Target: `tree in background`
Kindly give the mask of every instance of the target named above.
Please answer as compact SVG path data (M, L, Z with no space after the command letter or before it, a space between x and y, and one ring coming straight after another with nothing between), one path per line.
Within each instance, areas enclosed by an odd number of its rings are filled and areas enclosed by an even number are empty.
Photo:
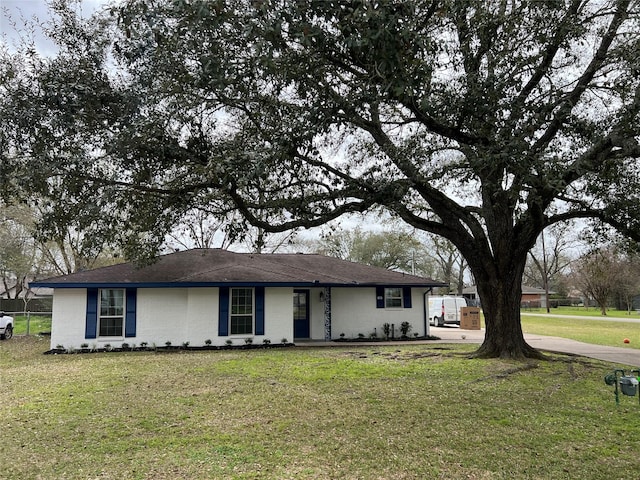
M640 295L640 255L636 252L625 253L623 262L618 273L618 279L616 297L616 304L619 309L626 309L629 315L634 307L634 302Z
M34 219L29 209L25 206L10 206L0 204L0 274L4 298L20 298L27 289L28 282L37 273L35 269L37 264L38 250L33 237L33 231Z
M181 222L170 231L161 249L175 250L197 248L216 248L229 249L233 247L238 247L244 250L256 253L265 252L273 253L297 245L296 230L289 231L271 235L263 229L255 228L245 223L242 219L230 212L225 216L219 214L212 214L203 210L195 210L186 213ZM236 234L232 231L241 227L242 231Z
M548 298L550 289L562 295L567 295L566 286L563 281L563 276L574 259L576 249L579 243L573 234L575 227L571 222L564 224L557 224L542 232L537 243L529 252L529 257L524 274L524 282L531 286L537 287L545 290L547 298L546 304L547 312L549 312L550 303Z
M465 259L452 242L444 238L431 235L428 238L427 248L431 256L435 259L438 275L435 277L449 283L449 290L441 293L452 293L461 294L464 287L465 274L467 270L468 266Z
M439 293L463 293L466 263L461 255L451 243L441 238L418 231L407 230L400 222L387 220L380 223L382 231L365 230L366 222L351 229L334 228L323 234L315 246L309 248L319 253L351 261L432 278L444 282L449 283L450 287Z
M640 14L631 0L570 0L558 2L461 0L386 2L330 0L304 2L239 0L186 2L131 0L114 5L111 14L82 21L62 4L55 3L60 18L51 32L62 48L54 59L4 57L11 80L2 92L1 174L15 184L74 206L96 205L111 224L113 237L128 255L145 257L158 250L168 232L193 208L227 211L235 207L251 225L275 232L322 225L343 215L381 207L411 227L448 239L463 254L476 281L486 323L486 336L476 355L518 358L541 356L525 342L520 323L521 284L529 251L546 227L573 219L590 218L608 224L632 238L640 239L640 190L638 130L640 107Z
M589 300L594 300L600 309L602 315L606 315L609 303L619 286L621 273L626 263L614 247L592 249L571 264L571 275L576 287L584 294L586 306Z
M430 276L433 271L433 266L428 263L428 255L423 244L415 236L408 232L399 230L375 232L371 231L365 231L359 227L349 230L341 229L332 231L322 236L318 242L317 253L377 267L425 276Z

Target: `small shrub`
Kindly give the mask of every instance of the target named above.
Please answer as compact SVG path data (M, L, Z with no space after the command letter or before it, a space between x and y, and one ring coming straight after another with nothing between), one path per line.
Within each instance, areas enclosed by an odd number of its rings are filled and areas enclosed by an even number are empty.
M288 342L287 338L282 338L281 341L282 345L283 344L289 343Z
M362 339L366 337L365 336L363 333L358 333L358 338Z
M148 342L141 342L140 344L141 348L146 348L148 344Z
M130 345L128 343L124 342L125 343L122 343L121 347L123 350L128 349L129 349Z
M402 337L406 337L408 334L412 329L412 327L410 323L406 321L405 321L401 323L400 328L401 333Z
M231 346L233 344L233 340L229 339L228 338L225 342L226 345Z
M57 346L56 344L56 349L59 350L65 350L64 346L62 344L58 344Z
M212 340L210 339L206 339L208 340L204 340L206 341L204 342L206 346L211 346L212 342Z
M340 335L339 335L342 340L345 336L345 334L344 333L340 333Z
M89 345L88 343L82 343L80 347L83 349L88 349Z
M383 332L386 339L388 340L390 336L391 332L391 325L388 323L384 323L383 326Z
M249 337L244 339L245 343L245 344L250 345L253 343L253 338L251 337Z
M374 332L370 333L369 337L372 339L377 339L377 334L374 330Z
M105 352L106 351L111 351L112 349L112 348L111 344L108 343L104 345Z
M166 347L170 347L172 344L172 342L170 341L166 341L165 344Z
M263 338L263 343L264 345L268 345L271 344L271 340L266 338L264 340Z
M186 341L182 343L182 345L183 349L187 349L189 347L190 343L189 341Z

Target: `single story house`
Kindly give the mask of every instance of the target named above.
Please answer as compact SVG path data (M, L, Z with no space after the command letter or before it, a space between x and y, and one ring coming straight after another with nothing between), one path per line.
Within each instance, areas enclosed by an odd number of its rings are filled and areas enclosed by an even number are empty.
M546 308L546 298L545 291L539 288L522 285L521 305L524 307L537 308ZM473 302L479 303L479 298L476 285L463 288L462 296ZM549 293L551 294L556 293L551 291Z
M155 263L138 268L134 263L123 263L35 282L34 287L54 288L51 341L51 347L79 348L84 343L99 346L107 343L115 347L142 343L164 345L167 341L177 346L187 342L193 346L204 345L208 339L212 345L225 345L228 340L240 345L249 337L255 344L267 339L274 343L302 339L330 340L345 336L369 335L375 331L381 336L384 323L394 324L397 336L402 322L410 322L412 333L428 334L426 295L434 288L445 284L430 279L314 254L270 254L236 253L220 249L194 249L160 256Z

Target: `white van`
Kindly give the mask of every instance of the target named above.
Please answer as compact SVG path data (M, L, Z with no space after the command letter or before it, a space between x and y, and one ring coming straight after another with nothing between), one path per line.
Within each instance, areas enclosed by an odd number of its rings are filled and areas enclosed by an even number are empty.
M460 325L460 317L461 319L460 309L467 306L466 298L454 296L430 296L428 300L428 312L430 324L436 326L443 326L447 324L453 324Z

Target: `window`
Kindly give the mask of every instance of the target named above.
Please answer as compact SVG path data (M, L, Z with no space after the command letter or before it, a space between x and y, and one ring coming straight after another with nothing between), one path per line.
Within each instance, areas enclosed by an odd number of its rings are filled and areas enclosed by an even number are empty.
M122 337L123 333L125 306L125 291L122 289L100 289L99 327L98 331L100 337Z
M230 317L230 332L232 335L253 334L253 329L254 305L253 300L253 289L249 288L231 288Z
M385 288L384 294L385 296L385 308L401 308L403 305L403 288Z

